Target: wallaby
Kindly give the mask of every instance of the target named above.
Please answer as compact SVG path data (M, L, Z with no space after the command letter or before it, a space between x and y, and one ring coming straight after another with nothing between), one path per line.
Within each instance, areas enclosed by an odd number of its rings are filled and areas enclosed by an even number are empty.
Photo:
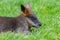
M20 33L28 34L31 27L37 27L37 28L41 26L41 24L34 13L33 13L31 9L30 4L26 4L25 6L23 5L21 5L21 14L19 16L15 17L1 17L0 15L0 32L1 32L14 31L12 32L16 31Z

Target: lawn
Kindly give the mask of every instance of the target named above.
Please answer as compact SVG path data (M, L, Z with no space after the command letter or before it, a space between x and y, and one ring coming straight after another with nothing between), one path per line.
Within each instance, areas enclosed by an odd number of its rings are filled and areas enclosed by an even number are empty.
M21 11L20 9L20 5L23 4L30 3L32 9L37 16L40 21L42 24L42 26L41 27L37 29L38 28L32 28L32 33L28 35L24 35L17 33L16 34L14 33L9 32L5 33L1 33L0 36L0 40L60 40L60 10L59 12L60 8L60 0L0 0L0 16L13 17L15 17L19 15Z

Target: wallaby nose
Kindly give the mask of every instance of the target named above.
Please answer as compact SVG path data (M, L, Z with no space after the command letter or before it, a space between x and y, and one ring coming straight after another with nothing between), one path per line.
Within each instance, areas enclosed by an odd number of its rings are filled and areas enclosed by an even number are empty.
M41 26L41 24L38 25Z

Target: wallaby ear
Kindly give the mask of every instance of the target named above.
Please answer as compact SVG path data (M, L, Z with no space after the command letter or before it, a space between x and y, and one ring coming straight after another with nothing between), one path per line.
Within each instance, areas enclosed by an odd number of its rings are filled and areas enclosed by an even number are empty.
M28 6L21 5L21 11L22 11L24 16L28 16L29 15L29 11L27 7Z
M26 9L23 4L22 6L21 4L21 11L24 12L25 12L25 8Z
M26 3L26 8L30 8L29 9L31 8L29 2L27 5Z

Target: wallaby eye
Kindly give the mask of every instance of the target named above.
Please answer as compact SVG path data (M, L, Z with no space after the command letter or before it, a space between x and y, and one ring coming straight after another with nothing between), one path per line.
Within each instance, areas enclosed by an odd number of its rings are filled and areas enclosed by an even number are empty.
M32 20L36 20L38 18L32 17L31 18Z
M37 18L32 16L28 16L28 18L30 18L32 20L36 20Z

